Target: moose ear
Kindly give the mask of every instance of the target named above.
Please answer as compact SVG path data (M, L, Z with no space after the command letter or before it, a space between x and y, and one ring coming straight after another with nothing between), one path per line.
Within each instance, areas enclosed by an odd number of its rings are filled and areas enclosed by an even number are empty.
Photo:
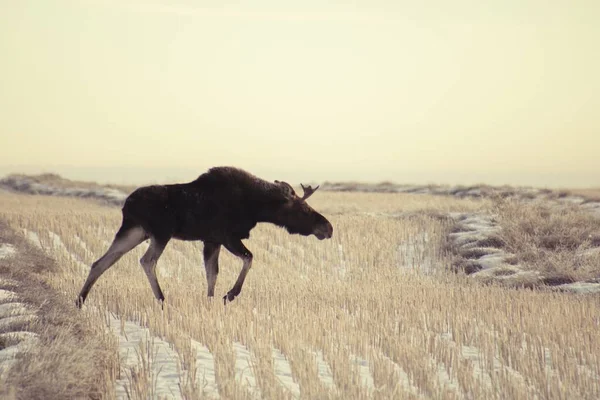
M296 195L294 190L291 185L290 185L286 182L275 180L274 183L278 185L282 190L286 197L293 197Z

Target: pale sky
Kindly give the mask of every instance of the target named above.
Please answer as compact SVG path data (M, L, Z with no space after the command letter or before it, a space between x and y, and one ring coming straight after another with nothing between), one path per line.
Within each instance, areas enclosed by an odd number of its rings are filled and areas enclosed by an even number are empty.
M269 179L283 179L294 183L344 180L377 181L390 180L402 183L481 183L544 186L600 186L600 0L412 1L286 1L70 0L0 0L0 173L56 171L70 178L133 183L189 180L214 165L236 165Z

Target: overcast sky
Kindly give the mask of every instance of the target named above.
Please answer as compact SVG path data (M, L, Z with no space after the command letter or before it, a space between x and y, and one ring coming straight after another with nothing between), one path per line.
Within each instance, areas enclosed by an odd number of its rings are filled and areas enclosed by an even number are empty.
M326 180L515 184L541 186L600 186L600 2L575 0L437 1L410 2L369 0L352 2L310 1L250 1L246 2L154 0L0 1L0 173L56 171L73 178L120 182L189 180L213 165L237 165L265 178L316 182Z

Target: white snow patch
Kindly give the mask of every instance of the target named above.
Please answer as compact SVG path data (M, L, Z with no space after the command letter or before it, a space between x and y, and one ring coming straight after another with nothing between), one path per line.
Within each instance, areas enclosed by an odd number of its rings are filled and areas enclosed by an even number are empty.
M357 356L352 356L352 360L359 368L359 374L361 383L368 391L370 394L375 388L373 377L370 370L369 365L367 361Z
M477 263L484 269L494 268L506 264L506 259L508 254L504 252L499 251L492 254L488 254L484 255L477 259Z
M484 369L485 361L483 356L479 348L473 346L461 345L460 357L473 363L473 376L487 386L492 387L492 378L488 372ZM492 361L493 370L497 372L504 370L514 379L520 382L525 382L523 376L517 371L501 362L497 354ZM450 342L450 346L457 346L456 342L453 341L451 334L441 334L441 338ZM549 350L545 349L545 361L547 370L550 366L550 355ZM440 375L441 380L445 380L445 376Z
M578 205L582 204L585 200L584 198L576 196L568 196L566 197L560 198L557 200L559 203L563 203L570 204Z
M600 202L590 202L582 205L580 206L589 212L591 214L596 217L600 218Z
M191 340L192 349L194 349L196 353L197 382L198 386L202 388L203 394L209 397L215 398L219 398L218 387L216 377L214 359L209 349L201 343L194 340Z
M275 375L285 388L290 391L294 398L300 398L300 388L298 384L294 381L290 365L285 356L279 349L273 348L272 351L272 356L274 360L274 365Z
M539 279L540 275L538 271L528 270L523 270L517 266L504 264L500 266L487 268L472 274L471 276L475 278L493 278L500 281L509 281L513 280L528 281L535 281Z
M584 258L589 257L593 257L600 256L600 247L592 247L594 248L589 248L589 249L578 252L577 256L580 257Z
M427 254L427 249L430 244L429 232L422 231L410 237L405 241L400 243L398 247L398 254L400 266L401 268L410 269L416 269L424 273L429 273L433 272L433 263L431 259Z
M52 231L48 231L48 235L52 241L53 247L56 250L61 250L66 253L68 252L61 239L60 236Z
M0 302L6 303L7 302L12 301L16 299L16 295L14 292L2 289L0 289Z
M127 398L126 388L130 387L127 377L131 368L139 368L141 348L145 347L150 358L151 382L153 382L153 398L182 399L179 385L181 369L179 365L179 354L173 350L171 344L155 336L151 335L148 329L130 321L124 321L122 330L122 321L110 315L110 327L119 340L119 351L121 359L121 366L122 378L116 381L116 398Z
M321 382L331 390L336 390L332 372L328 364L325 360L321 351L318 351L314 353L316 357L317 364L317 368L318 376Z
M0 285L4 286L5 287L17 287L19 286L19 282L13 279L9 279L1 277L0 278Z
M381 356L388 364L392 365L392 367L399 378L399 382L398 382L405 392L410 393L414 395L419 395L419 388L413 385L409 376L402 367L401 367L395 362L387 356L382 354Z
M438 362L432 357L431 358L430 363L436 366L437 370L438 381L442 387L446 387L446 388L451 390L458 394L460 391L459 384L457 380L449 375L446 367L444 363Z
M0 243L0 259L5 258L12 257L15 253L16 255L16 251L13 245L6 243Z
M19 342L35 339L38 335L36 333L27 331L13 331L11 332L0 333L0 340L6 341Z
M54 232L48 230L48 233L53 243L53 246L56 250L61 251L85 272L89 271L89 266L81 261L75 254L71 253L63 242L60 236Z
M90 250L85 242L80 236L76 235L74 235L74 240L86 253L91 254L91 250Z
M468 247L478 242L488 239L489 237L488 233L477 231L463 231L459 232L451 233L448 235L455 245L459 247Z
M37 337L35 334L30 333L30 335L22 335L18 336L16 335L10 336L7 334L0 334L0 339L7 339L15 341L19 340L18 343L4 348L0 350L0 378L10 370L16 360L16 356L22 351L25 351L35 344Z
M470 215L460 221L462 226L468 230L473 231L486 232L490 232L497 231L498 228L493 221L492 217L487 215Z
M486 386L491 387L492 383L491 376L487 373L483 367L483 362L480 350L476 347L463 345L461 349L461 356L463 359L471 361L473 364L473 374L474 378L482 381ZM500 370L500 365L498 359L494 360L495 367L497 366Z
M1 350L0 351L0 378L11 368L14 363L17 354L21 351L22 347L20 343L15 345L9 346Z
M487 239L493 234L499 231L500 227L495 222L492 216L479 214L457 213L450 213L449 216L458 221L461 231L452 233L449 234L449 237L456 246L465 248L470 247L480 241Z
M247 386L251 394L257 397L260 397L258 386L252 369L252 356L246 346L238 342L234 342L233 345L236 355L235 368L235 380L242 383Z
M28 314L24 315L15 315L4 317L0 319L0 331L8 330L11 326L17 324L21 325L22 324L26 324L32 321L36 318L35 314Z
M555 289L557 290L574 293L581 294L587 294L600 293L600 283L586 282L574 282L576 283L565 284L556 286Z
M30 311L23 303L15 302L11 302L5 303L0 304L0 319L17 315L21 315L30 313Z
M43 249L43 247L40 239L38 234L35 232L24 229L23 231L27 239L35 246L40 249Z
M37 336L36 334L19 330L15 332L14 328L21 325L26 324L36 318L35 312L27 307L23 303L17 302L17 296L14 292L0 288L0 331L7 331L0 333L0 342L8 344L13 344L0 350L0 378L11 368L14 363L16 355L32 344ZM9 282L4 280L2 283Z

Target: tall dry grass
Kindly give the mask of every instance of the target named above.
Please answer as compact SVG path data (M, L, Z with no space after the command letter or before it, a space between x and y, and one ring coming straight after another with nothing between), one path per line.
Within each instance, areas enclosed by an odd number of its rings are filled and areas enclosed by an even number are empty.
M600 278L600 220L574 205L563 204L559 206L542 202L526 203L506 201L497 204L496 210L502 230L498 234L505 248L516 256L519 263L527 268L539 271L549 280L568 282Z
M0 306L16 301L26 304L35 314L35 318L18 326L12 324L0 326L0 332L33 332L37 338L32 346L27 346L17 357L16 363L0 379L0 399L38 399L111 398L117 366L116 343L113 336L103 330L101 314L93 311L83 316L74 309L70 298L61 293L60 287L48 284L62 275L63 271L53 259L29 243L15 231L16 225L8 226L5 220L0 217L0 243L11 243L16 250L15 256L0 259L0 288L14 292L17 298L0 300ZM11 344L0 342L0 349Z
M257 227L247 244L256 257L240 298L227 305L207 299L200 243L171 242L159 262L158 273L166 298L164 311L155 300L138 261L143 253L143 245L122 258L94 287L80 316L84 319L96 312L109 311L148 328L155 335L171 342L182 358L182 385L184 393L202 393L201 388L192 382L194 357L190 339L204 344L214 356L219 395L223 398L293 398L274 372L272 348L285 355L303 399L348 398L410 398L465 399L598 398L600 394L600 346L598 298L479 285L465 278L446 273L448 260L440 249L450 224L438 215L450 211L474 211L490 206L486 202L442 197L359 193L321 193L310 202L331 219L336 231L330 241L288 235L285 231L268 225ZM12 194L3 196L0 214L15 228L37 233L44 249L56 259L59 267L48 279L50 286L74 300L88 271L80 264L89 265L105 251L120 223L120 213L116 208L101 207L81 200L21 196ZM223 295L232 285L241 267L239 261L223 250L216 292ZM241 347L249 349L256 388L236 378L236 351ZM138 393L151 392L152 379L147 373L128 388ZM325 380L318 362L320 358L331 369L331 382Z

